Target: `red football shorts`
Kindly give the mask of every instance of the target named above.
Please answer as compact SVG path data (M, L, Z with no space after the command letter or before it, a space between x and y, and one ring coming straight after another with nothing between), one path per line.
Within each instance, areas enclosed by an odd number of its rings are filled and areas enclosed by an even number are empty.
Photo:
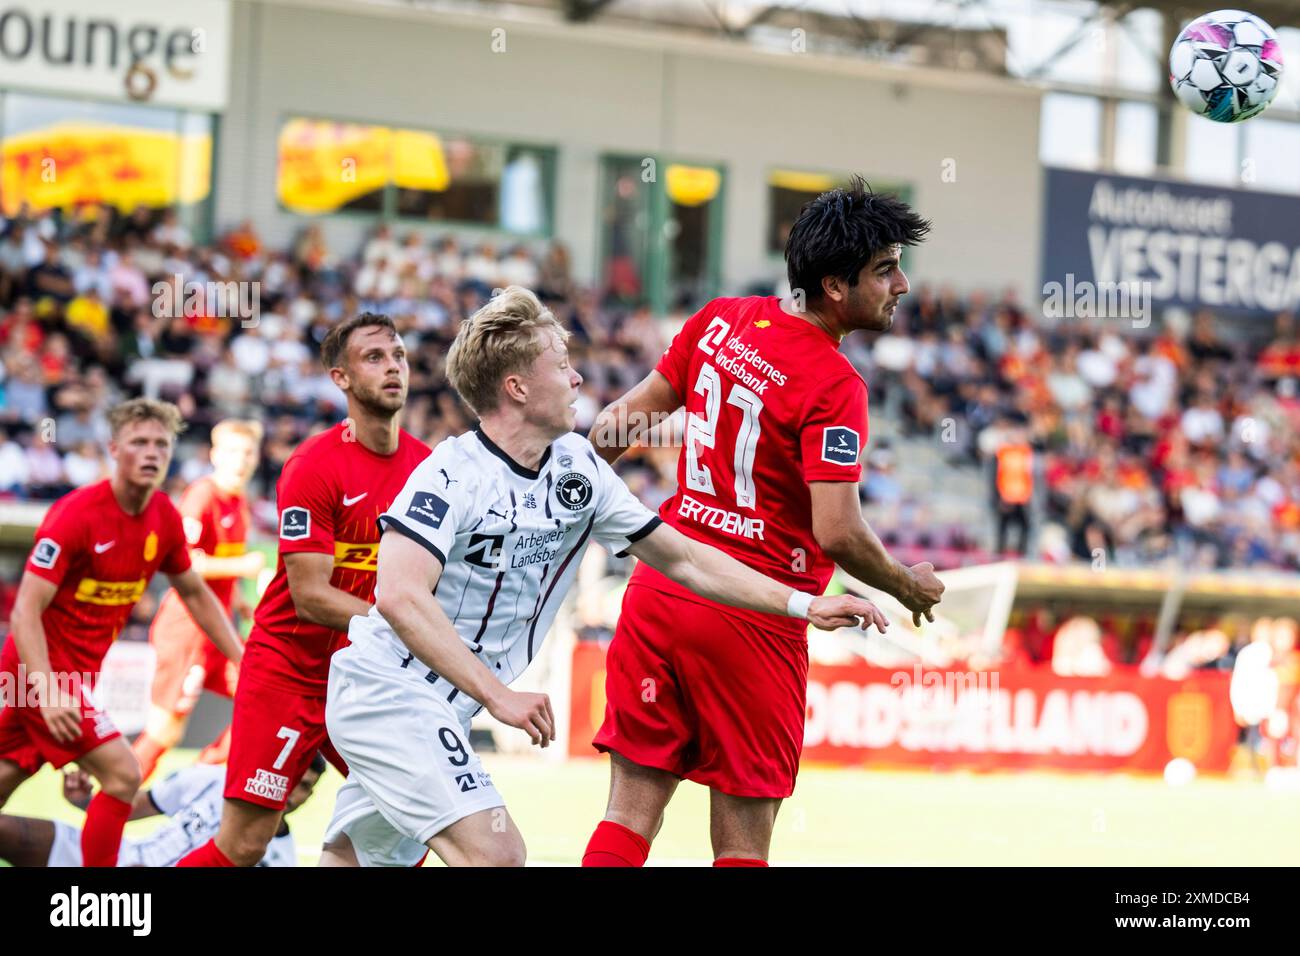
M191 713L201 693L205 689L222 696L233 697L239 668L217 649L177 601L177 609L171 609L165 604L156 617L150 630L150 641L156 651L156 666L151 692L151 701L154 706L178 715L187 715Z
M606 717L592 744L601 751L614 751L637 764L661 769L733 796L783 798L792 795L803 742L808 659L806 638L761 628L714 605L676 597L634 583L627 587L615 634L606 659Z
M346 764L328 741L325 723L325 695L308 695L261 683L246 672L241 675L235 695L231 727L231 739L224 798L241 800L271 809L284 810L289 794L300 781L318 750L346 777Z
M35 773L47 761L57 769L82 757L107 742L121 736L108 714L100 710L87 695L83 693L81 701L81 736L63 743L52 736L37 706L14 706L0 707L0 759L12 761L29 774ZM3 678L20 696L24 690L18 682L18 656L11 642L0 659L0 671L7 675Z

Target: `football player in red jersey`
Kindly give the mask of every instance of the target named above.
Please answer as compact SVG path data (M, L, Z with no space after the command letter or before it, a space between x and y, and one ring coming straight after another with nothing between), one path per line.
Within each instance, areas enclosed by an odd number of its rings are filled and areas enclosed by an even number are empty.
M98 709L87 683L97 681L103 659L156 570L167 574L181 601L211 641L231 660L239 661L242 645L217 598L192 568L179 513L165 494L155 493L171 461L174 438L184 426L178 408L167 403L136 398L109 410L112 437L108 449L116 465L113 477L65 495L50 508L37 531L12 614L12 638L0 653L0 679L19 694L0 711L0 807L21 782L47 762L58 768L75 761L98 781L100 789L89 805L81 842L85 866L115 866L124 825L141 781L138 763L107 715Z
M862 517L858 495L859 457L867 432L867 386L838 348L843 337L854 330L887 331L899 298L910 288L900 265L901 247L922 241L930 226L901 201L872 193L856 180L807 204L792 228L785 253L793 296L714 299L686 323L652 373L598 417L590 435L600 454L613 463L629 444L628 423L654 422L685 404L687 421L676 494L661 507L660 516L688 536L722 549L751 567L801 591L822 594L837 563L854 576L898 598L920 624L944 590L928 562L908 568L890 557ZM679 780L691 779L711 788L711 835L716 865L765 866L777 809L793 791L803 740L807 670L806 622L707 602L641 563L631 577L607 660L605 719L593 745L611 754L612 787L605 817L591 838L583 862L592 866L642 865ZM645 680L654 680L656 694L644 695Z
M187 487L179 506L193 567L208 583L229 614L238 607L241 617L248 613L243 601L238 599L237 588L240 578L254 578L264 569L265 559L260 551L247 552L248 531L251 521L245 490L257 467L263 431L259 421L229 419L219 422L211 432L211 461L215 471ZM157 659L151 694L151 708L146 727L131 747L140 763L142 781L147 781L164 753L180 742L190 715L202 690L233 698L238 670L207 641L174 590L166 593L149 630ZM229 728L200 756L200 762L225 763L228 748Z
M279 558L275 575L257 607L235 695L222 822L217 836L182 859L178 866L253 866L262 858L279 825L286 799L319 749L346 776L346 767L328 740L325 725L325 695L331 654L346 642L350 618L367 614L373 598L380 534L377 520L431 449L398 426L410 379L405 349L391 318L364 312L332 329L320 346L323 363L348 400L348 419L302 443L287 461L277 485L279 520Z

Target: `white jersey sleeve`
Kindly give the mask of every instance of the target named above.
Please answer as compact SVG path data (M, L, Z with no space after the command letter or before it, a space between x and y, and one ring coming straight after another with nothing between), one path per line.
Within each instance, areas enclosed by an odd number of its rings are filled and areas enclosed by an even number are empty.
M661 522L660 518L640 502L604 459L593 455L597 469L596 510L592 532L594 538L620 557L630 546L653 531Z
M400 493L396 496L391 505L378 519L381 531L395 530L422 545L445 566L455 541L456 532L470 512L472 504L471 475L467 474L465 460L457 454L452 439L440 443L430 456L412 471Z
M149 798L159 812L169 817L173 816L194 802L204 790L215 781L225 782L225 767L216 765L196 765L173 772L149 790Z

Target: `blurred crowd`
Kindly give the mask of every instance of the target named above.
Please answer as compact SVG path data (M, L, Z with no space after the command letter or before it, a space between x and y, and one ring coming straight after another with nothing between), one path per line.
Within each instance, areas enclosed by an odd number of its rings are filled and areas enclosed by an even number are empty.
M584 379L577 426L585 431L601 407L647 373L667 343L666 330L647 310L612 305L573 280L565 246L465 244L453 236L400 235L383 224L357 249L332 249L319 226L309 225L288 249L268 249L251 223L240 224L209 245L198 245L174 212L86 206L75 212L17 216L0 227L0 496L48 500L107 474L105 408L125 395L143 393L175 401L190 423L170 479L172 492L207 469L206 432L221 417L253 415L265 423L267 436L254 495L268 497L285 459L304 437L336 420L345 404L317 359L317 345L333 322L364 309L392 314L408 342L413 375L405 427L430 444L468 428L473 420L446 382L442 363L459 324L497 288L514 283L535 288L574 333L571 349ZM1257 343L1225 332L1208 313L1146 329L1116 319L1047 324L1010 294L967 296L922 286L904 299L893 331L876 338L849 336L844 351L871 383L873 413L900 420L904 434L934 436L949 466L983 469L997 533L993 540L969 527L938 528L906 493L908 461L878 442L867 457L862 498L895 509L904 526L889 529L886 544L954 565L956 555L1031 554L1052 561L1103 559L1127 566L1176 556L1189 567L1298 567L1300 554L1300 345L1292 315L1278 315L1271 336ZM629 482L654 507L672 492L676 454L635 455L624 465Z
M883 402L898 413L908 434L934 436L951 464L983 467L997 531L992 550L1022 554L1036 541L1033 556L1060 563L1072 559L1136 566L1175 557L1188 568L1300 567L1300 345L1293 315L1283 314L1255 340L1220 325L1212 314L1167 314L1159 328L1116 318L1046 323L1009 293L996 298L977 293L966 298L923 286L904 300L893 330L877 339L861 359L869 372L875 409Z
M142 393L176 402L190 425L177 450L167 490L174 493L208 469L206 437L212 425L228 416L256 416L267 428L261 468L252 485L258 516L269 526L275 519L268 497L286 458L303 438L339 420L346 403L318 361L318 345L334 321L366 309L391 315L404 335L411 365L411 389L403 426L430 445L468 428L474 420L445 380L444 357L461 321L490 297L493 289L515 283L534 288L573 332L570 349L584 378L577 427L587 429L601 408L648 372L666 345L659 325L646 310L601 307L596 293L573 282L564 245L499 247L487 241L468 247L450 235L433 241L417 233L401 236L381 225L360 249L331 249L318 225L307 227L290 249L268 249L251 223L243 223L210 245L198 245L174 212L139 209L127 216L106 207L88 206L74 213L15 217L0 229L0 497L49 500L107 475L105 410L120 398ZM629 477L651 500L671 494L673 472L647 462L629 464Z

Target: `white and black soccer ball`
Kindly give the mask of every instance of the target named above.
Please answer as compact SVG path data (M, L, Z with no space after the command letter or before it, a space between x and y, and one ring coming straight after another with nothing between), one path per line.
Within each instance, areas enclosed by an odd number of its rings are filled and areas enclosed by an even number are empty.
M1259 17L1244 11L1230 9L1208 13L1191 22L1179 35L1170 52L1170 82L1179 100L1193 112L1218 122L1240 122L1261 113L1276 96L1282 73L1281 49L1274 29Z

